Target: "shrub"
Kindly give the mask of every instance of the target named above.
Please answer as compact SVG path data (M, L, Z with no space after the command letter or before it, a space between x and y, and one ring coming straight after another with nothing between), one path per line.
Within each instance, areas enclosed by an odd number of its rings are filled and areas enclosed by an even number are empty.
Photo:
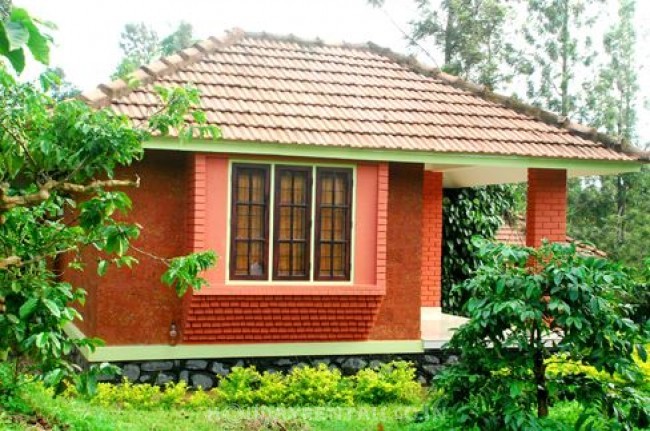
M434 380L436 387L442 390L433 405L441 411L451 411L458 427L488 429L540 429L539 419L548 415L553 398L576 399L585 409L580 423L588 423L594 416L604 415L619 422L622 428L646 424L650 413L648 397L633 388L641 379L641 371L634 360L635 351L644 362L646 358L644 343L648 335L644 327L630 319L631 308L619 301L621 292L629 291L635 285L634 272L608 260L578 255L574 245L544 244L539 248L518 247L479 241L477 245L483 264L469 280L457 287L468 299L463 310L471 319L455 331L448 347L461 353L461 361L443 370ZM592 366L587 372L554 374L547 369L548 358ZM617 378L601 379L603 373ZM553 340L554 350L547 342L550 336Z
M273 373L265 372L261 375L259 388L256 394L256 402L260 404L269 405L282 405L286 404L287 387L284 376L279 373Z
M286 376L285 380L287 388L287 405L304 406L341 405L353 405L354 397L349 379L344 379L338 369L330 369L324 364L320 364L316 367L296 367Z
M255 391L260 387L261 374L253 367L233 367L230 374L220 378L219 387L215 391L220 401L227 404L244 406L253 405L257 399Z
M390 403L414 403L422 400L422 388L415 380L415 370L410 363L402 361L397 361L381 365L378 370L370 369L361 370L355 377L355 400L362 403L366 403L374 405Z
M190 392L185 382L167 384L162 388L148 384L134 384L126 380L120 384L98 383L96 394L92 399L92 403L106 407L113 406L143 409L179 407L204 408L218 406L249 406L256 405L279 406L351 406L357 404L368 404L377 405L395 403L409 404L422 400L422 388L415 380L415 370L411 363L401 361L397 361L382 365L378 370L364 369L355 376L343 377L338 369L331 369L322 363L316 367L297 367L287 374L265 372L260 374L255 367L234 367L229 375L219 378L219 386L209 392L199 390ZM65 394L71 397L80 396L72 386Z

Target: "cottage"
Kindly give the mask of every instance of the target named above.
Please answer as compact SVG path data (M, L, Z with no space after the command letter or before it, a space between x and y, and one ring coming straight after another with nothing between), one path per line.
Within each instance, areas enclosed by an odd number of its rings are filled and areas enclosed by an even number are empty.
M202 106L210 123L220 127L224 138L214 141L197 139L182 143L170 136L147 142L144 160L126 171L123 175L140 174L142 187L129 192L135 204L131 217L144 227L137 246L168 257L211 248L220 256L217 266L205 274L210 286L180 299L159 281L164 268L157 261L144 259L134 271L112 269L102 278L90 272L65 275L89 291L81 322L70 333L103 338L107 345L85 355L88 361L147 362L150 369L170 370L172 365L150 365L150 361L185 361L205 370L209 361L224 358L294 358L355 355L418 354L442 345L459 319L441 314L441 241L443 188L528 181L526 245L538 245L544 239L565 241L567 177L639 171L641 157L591 129L486 90L372 45L330 45L234 30L222 39L212 38L136 71L141 85L134 89L117 80L81 96L90 105L109 108L139 122L158 108L152 85L195 85L201 92Z

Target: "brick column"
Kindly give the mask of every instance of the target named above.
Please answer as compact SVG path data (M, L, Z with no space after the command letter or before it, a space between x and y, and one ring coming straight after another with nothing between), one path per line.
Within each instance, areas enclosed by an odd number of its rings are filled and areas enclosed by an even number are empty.
M443 174L439 172L424 171L423 184L422 245L421 260L421 295L423 307L441 307L441 268L442 246L442 224Z
M555 169L532 169L528 170L528 181L526 227L526 245L536 247L541 245L543 238L553 242L566 242L567 179L567 170Z

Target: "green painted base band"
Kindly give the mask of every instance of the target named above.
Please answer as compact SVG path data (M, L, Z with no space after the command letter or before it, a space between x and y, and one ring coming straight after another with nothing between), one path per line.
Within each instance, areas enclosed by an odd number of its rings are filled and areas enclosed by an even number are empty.
M289 144L220 140L213 141L196 139L185 142L170 138L155 138L143 144L145 149L222 153L292 157L301 157L342 160L353 160L462 165L558 169L594 169L603 174L612 174L639 171L643 163L635 160L625 161L535 157L461 153L445 153L425 151L391 150L307 145L303 144Z
M164 360L203 359L265 357L319 356L342 355L402 354L415 353L420 353L424 351L422 340L372 340L370 341L282 343L236 344L198 344L194 345L184 344L175 346L165 345L131 345L98 347L94 352L82 351L83 356L90 362L110 362ZM70 337L84 337L83 333L73 325L67 325L66 331Z

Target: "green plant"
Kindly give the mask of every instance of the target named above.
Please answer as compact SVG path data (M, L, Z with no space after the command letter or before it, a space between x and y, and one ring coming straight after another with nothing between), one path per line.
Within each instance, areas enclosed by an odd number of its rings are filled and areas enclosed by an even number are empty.
M129 120L106 109L94 109L78 100L55 100L48 91L52 85L51 74L43 76L38 83L19 82L2 64L0 68L0 251L0 301L3 305L0 314L0 360L12 359L17 376L24 372L31 373L61 391L65 380L78 372L68 359L73 349L84 348L93 349L102 342L91 338L77 339L69 337L64 330L65 325L82 318L75 307L85 302L85 290L61 280L60 271L83 271L89 263L81 257L85 248L98 252L97 271L102 276L110 265L131 267L138 261L132 253L148 256L153 254L130 246L140 231L137 224L123 222L132 205L128 195L116 188L138 186L139 179L115 179L117 170L140 160L143 155L142 143L156 133L163 134L173 128L182 139L188 136L217 136L218 130L205 124L205 115L194 108L199 104L198 91L192 87L157 89L163 108L152 115L148 124L134 126ZM38 24L22 9L10 7L10 13L0 21L0 55L8 58L18 73L24 64L24 51L29 50L38 61L47 62L48 38L39 33ZM199 274L215 263L216 257L211 251L173 258L158 258L169 267L162 280L182 295L188 288L199 289L205 282ZM90 374L77 380L79 392L93 393L95 384L92 369ZM186 127L188 117L192 117L192 125Z
M70 385L70 387L74 387L74 393L87 398L91 398L96 394L98 381L99 376L114 376L120 374L120 368L108 363L101 363L99 364L92 364L89 369L74 376L73 377L74 386Z
M24 384L30 381L27 376L18 374L12 363L0 363L0 404L1 408L10 412L28 413L32 410L24 400L22 395Z
M126 379L118 385L107 383L98 383L96 394L92 399L92 403L105 407L116 406L127 409L133 408L140 409L149 409L159 406L161 399L161 389L157 386L146 384L134 384Z
M260 376L259 388L256 394L256 401L258 404L271 405L283 405L287 404L287 397L286 399L288 388L284 376L280 373L273 373L265 372Z
M635 351L643 362L648 358L643 344L647 337L646 329L629 319L630 308L618 301L620 292L632 288L635 282L631 270L606 260L579 255L573 245L545 244L538 249L477 241L476 245L483 263L473 277L458 287L470 298L463 309L471 319L455 332L448 347L461 353L461 362L448 367L434 379L434 384L439 390L434 405L437 410L454 409L454 419L458 426L486 429L540 429L538 418L547 416L552 398L571 397L584 406L585 414L580 419L581 426L588 422L589 416L603 415L616 419L624 429L647 423L649 399L632 385L643 377L634 360ZM615 378L605 382L591 375L554 375L547 370L549 361L567 360L593 367L599 373L616 374L624 383L617 386Z
M520 186L506 185L492 186L444 190L443 212L442 298L444 311L460 315L463 311L462 307L468 298L464 290L452 289L456 284L461 283L470 277L479 265L480 261L473 238L477 236L487 239L492 239L503 222L503 217L514 216L522 205L523 191Z
M287 393L286 397L287 405L302 406L307 405L311 406L334 405L353 405L353 393L350 380L342 377L341 372L337 369L329 369L326 365L321 363L316 367L296 367L286 376L285 380L287 388Z
M252 405L256 400L256 396L255 391L260 387L261 374L253 367L234 367L227 376L220 378L219 387L215 391L220 401L226 404L245 406Z
M411 363L403 361L395 361L390 363L381 365L378 370L367 368L358 372L354 378L355 382L354 396L357 402L365 403L376 405L391 403L404 403L411 404L416 403L422 400L422 388L415 380L415 370Z

